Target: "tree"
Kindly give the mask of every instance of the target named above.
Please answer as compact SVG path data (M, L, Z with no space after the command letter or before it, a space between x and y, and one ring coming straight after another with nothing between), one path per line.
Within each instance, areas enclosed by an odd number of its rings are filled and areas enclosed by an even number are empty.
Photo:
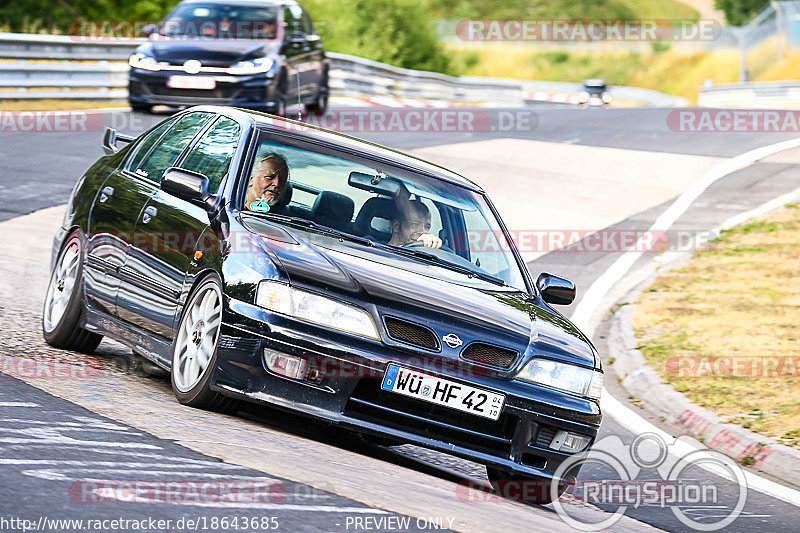
M736 26L741 26L746 24L769 4L769 0L715 0L714 4L716 9L722 10L725 14L726 20L728 24Z

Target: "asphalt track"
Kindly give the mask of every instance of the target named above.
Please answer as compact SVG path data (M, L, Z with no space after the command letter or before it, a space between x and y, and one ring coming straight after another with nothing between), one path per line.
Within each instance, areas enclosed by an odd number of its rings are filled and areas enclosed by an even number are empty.
M188 514L185 507L128 508L121 506L86 505L70 497L71 482L89 479L141 479L146 464L196 464L201 479L237 476L262 480L265 474L248 469L230 470L228 465L105 418L6 376L0 383L0 445L3 475L0 485L0 516L39 517L45 510L60 518L127 514L179 518ZM668 109L578 109L554 106L536 106L537 128L522 132L399 133L365 133L360 136L394 147L408 149L502 137L512 137L574 144L684 154L730 157L754 148L789 139L792 135L756 134L685 133L672 131L667 125ZM100 153L101 130L82 133L0 133L0 221L64 203L75 180ZM793 160L773 161L764 160L732 174L710 187L674 225L694 233L715 227L731 216L748 210L798 187L798 166ZM270 483L279 483L287 497L281 503L302 499L307 509L249 510L250 516L276 515L285 530L335 531L353 529L354 516L403 517L327 491L266 473ZM478 477L476 466L409 446L391 449L369 448L345 435L332 436L290 423L263 420L263 412L253 412L244 416L280 432L285 432L359 453L428 476L452 482L467 476ZM750 489L742 512L726 531L791 530L800 517L799 507ZM618 254L553 252L528 264L534 276L545 270L575 279L579 291L588 286L614 262ZM708 472L695 469L681 477L717 487L721 495L715 505L694 506L686 512L701 522L712 523L734 508L739 487ZM626 515L661 529L673 531L690 530L670 509L651 504L627 508ZM124 132L136 134L164 117L124 113L106 121ZM170 401L163 377L144 375L131 356L114 352L109 356L125 362L122 372L142 378L143 383L156 382ZM644 211L617 224L613 229L646 228L667 207L667 203ZM606 416L599 437L617 436L625 447L638 437L612 418ZM56 446L68 436L75 423L81 423L79 438L91 443L74 449ZM600 465L590 465L582 474L591 479L603 479L607 474ZM602 355L607 327L603 321L593 338ZM530 516L554 516L549 507L528 506ZM626 397L611 379L605 380L608 390L625 403ZM124 472L103 472L101 463L122 463ZM575 511L587 521L598 521L607 515ZM137 443L137 450L106 445L101 442ZM654 257L643 256L631 271L646 266ZM643 469L636 479L653 479L653 470ZM309 510L311 505L337 507L341 510ZM218 510L203 509L207 517L222 516ZM612 513L617 506L604 504L602 508ZM393 529L390 522L381 522L386 527L374 529ZM59 483L64 490L54 489L53 483ZM39 330L37 321L29 329Z

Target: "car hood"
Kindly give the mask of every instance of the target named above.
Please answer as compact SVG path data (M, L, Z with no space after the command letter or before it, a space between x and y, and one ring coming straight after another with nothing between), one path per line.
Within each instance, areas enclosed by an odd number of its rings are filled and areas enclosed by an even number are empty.
M185 40L154 41L142 45L137 51L154 57L157 61L180 65L187 61L192 59L200 61L203 66L222 67L227 67L241 61L264 57L273 52L277 45L261 41L239 40L212 40L193 39Z
M372 249L331 238L323 245L304 239L296 232L291 232L291 239L284 230L261 232L262 241L276 254L292 285L339 295L352 301L373 303L381 317L392 316L421 324L434 330L440 340L448 334L458 335L464 346L476 340L512 349L524 355L519 364L535 354L579 365L596 367L598 362L594 348L581 332L569 321L526 293L469 278L460 273L432 266L430 275L421 274L408 268L397 267L397 257L378 249ZM457 359L462 348L453 349L441 342L443 355Z

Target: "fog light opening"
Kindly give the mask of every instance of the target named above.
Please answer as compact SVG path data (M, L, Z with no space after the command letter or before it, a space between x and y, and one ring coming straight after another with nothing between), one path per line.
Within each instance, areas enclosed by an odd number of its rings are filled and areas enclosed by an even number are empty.
M563 430L557 432L550 445L550 449L571 453L577 453L586 449L591 441L591 437L575 433L570 432Z
M264 350L264 361L267 368L274 373L292 379L300 380L305 379L308 368L307 361L303 358L282 353L266 348Z

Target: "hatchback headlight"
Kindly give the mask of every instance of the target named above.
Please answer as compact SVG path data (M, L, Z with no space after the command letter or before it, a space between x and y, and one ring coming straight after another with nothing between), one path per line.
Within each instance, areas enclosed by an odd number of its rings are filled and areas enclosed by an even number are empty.
M539 384L594 399L599 400L602 392L603 376L601 372L579 366L541 359L531 359L515 378L532 383Z
M260 58L252 60L241 61L228 68L226 72L232 75L248 75L268 72L274 64L274 60L267 58Z
M256 305L269 309L275 312L352 334L379 340L380 336L371 315L363 309L328 298L317 294L294 288L284 283L270 280L263 280L258 285L256 297Z
M132 67L146 70L155 71L159 71L161 67L154 57L147 56L141 53L137 53L132 55L129 59L129 65Z

